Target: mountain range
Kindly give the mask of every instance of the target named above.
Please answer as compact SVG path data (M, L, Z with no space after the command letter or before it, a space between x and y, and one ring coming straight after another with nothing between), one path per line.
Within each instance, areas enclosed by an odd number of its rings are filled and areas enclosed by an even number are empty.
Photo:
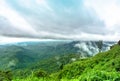
M29 67L31 69L41 68L43 69L51 72L53 68L57 70L58 70L61 64L65 64L64 65L68 63L79 59L83 59L84 58L93 56L99 52L98 44L96 44L100 42L98 41L51 41L47 42L43 41L41 42L24 42L14 43L10 44L0 45L0 60L1 58L0 65L0 69L3 70L9 69L12 70L20 69L24 69ZM101 51L103 52L108 50L110 46L114 44L116 42L104 42L103 40L102 47ZM50 65L54 65L49 69L48 68L49 64Z

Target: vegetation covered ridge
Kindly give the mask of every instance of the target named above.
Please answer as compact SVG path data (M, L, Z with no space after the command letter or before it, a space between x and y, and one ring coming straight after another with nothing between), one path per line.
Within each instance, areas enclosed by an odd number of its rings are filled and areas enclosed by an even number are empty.
M110 50L106 52L101 52L94 56L89 58L83 59L81 59L77 61L70 63L64 66L63 67L62 69L57 72L56 72L49 74L46 72L42 70L38 70L40 69L31 72L29 76L22 78L18 76L19 77L14 77L14 75L15 74L10 74L13 76L12 80L11 77L9 80L10 75L8 72L0 72L1 73L0 75L0 79L1 79L0 81L116 81L120 81L120 42L117 43L119 44L114 44L116 45L112 46ZM25 73L22 75L25 76ZM6 77L6 75L9 76L9 77Z

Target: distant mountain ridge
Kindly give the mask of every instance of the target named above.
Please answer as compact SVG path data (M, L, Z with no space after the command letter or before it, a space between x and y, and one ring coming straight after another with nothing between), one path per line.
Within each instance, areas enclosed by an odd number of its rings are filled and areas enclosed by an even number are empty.
M76 59L76 55L78 58L89 57L90 57L98 53L98 51L99 53L98 48L96 44L96 41L71 41L73 42L69 41L54 41L50 42L24 42L15 44L3 45L0 46L0 60L1 58L0 65L0 69L20 69L25 68L29 66L32 67L32 63L33 64L37 62L40 64L39 62L45 62L45 60L51 61L50 60L50 59L59 58L61 57L62 60L63 57L68 57L71 55L69 54L74 54L73 57L69 57L72 59ZM109 49L109 45L110 46L116 42L103 42L102 51L105 51ZM54 60L54 61L55 62L57 59ZM45 65L47 64L42 63ZM65 58L67 59L69 58ZM58 60L57 62L59 62ZM59 61L61 62L63 61ZM40 66L39 68L41 68Z

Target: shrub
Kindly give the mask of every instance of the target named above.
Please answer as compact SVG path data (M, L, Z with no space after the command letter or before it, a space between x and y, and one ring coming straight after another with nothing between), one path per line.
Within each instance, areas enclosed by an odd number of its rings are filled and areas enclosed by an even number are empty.
M1 71L0 72L0 81L12 81L12 75L11 71L5 71L7 72Z
M47 73L46 72L42 70L37 70L39 71L34 72L34 76L38 78L43 78L48 77Z

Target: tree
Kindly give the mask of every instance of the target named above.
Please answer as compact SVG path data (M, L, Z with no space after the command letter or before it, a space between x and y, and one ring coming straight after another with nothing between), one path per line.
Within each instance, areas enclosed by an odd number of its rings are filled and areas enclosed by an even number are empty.
M64 65L62 63L60 66L60 70L62 70Z

